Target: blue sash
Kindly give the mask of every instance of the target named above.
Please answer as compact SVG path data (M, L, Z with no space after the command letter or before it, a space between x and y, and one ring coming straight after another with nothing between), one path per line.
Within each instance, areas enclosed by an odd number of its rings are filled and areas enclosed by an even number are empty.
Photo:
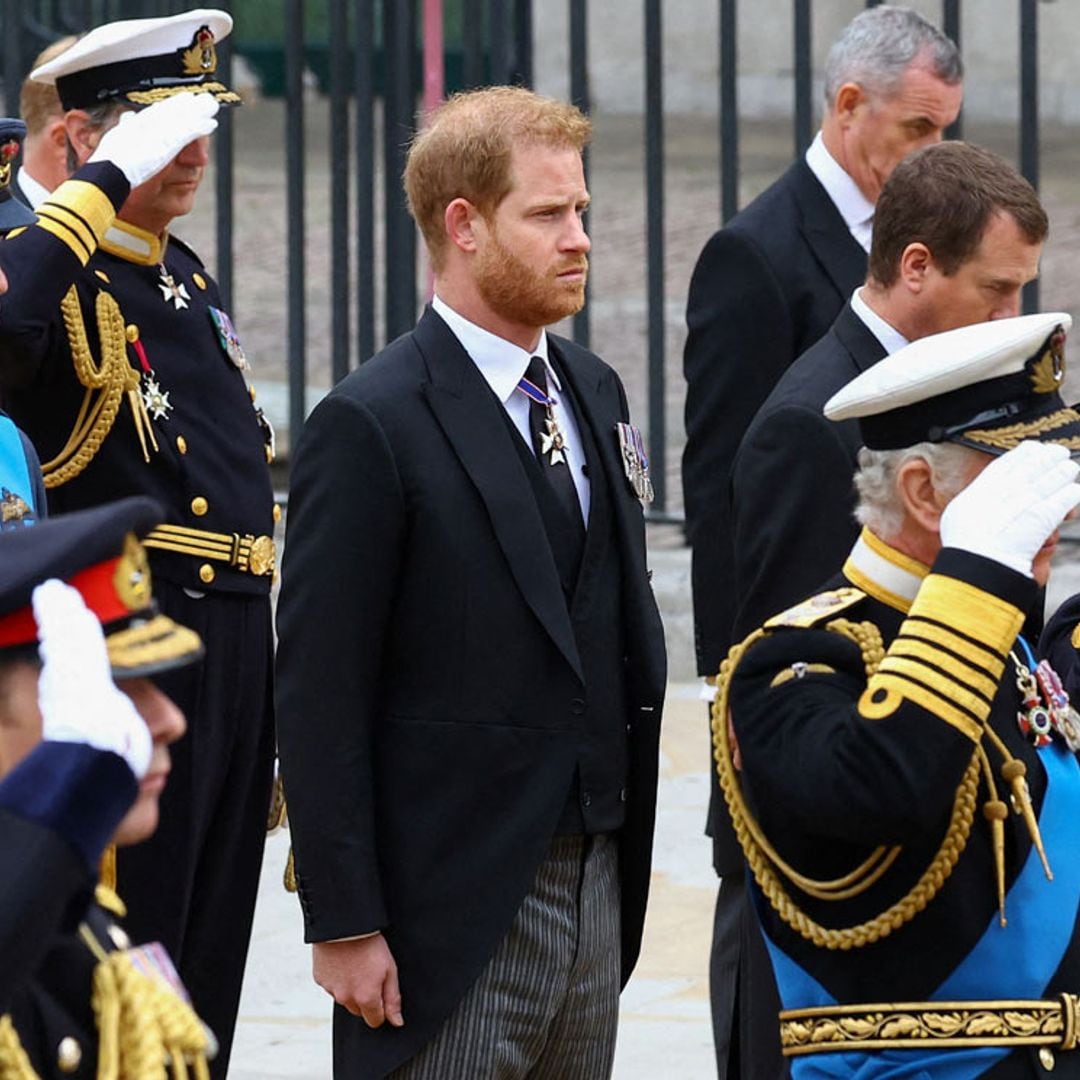
M31 479L21 434L16 426L7 416L0 414L0 507L3 500L22 499L36 517L42 509L36 506L34 496L35 488ZM20 523L25 525L34 523L33 517L24 517ZM4 519L0 517L0 527Z
M1047 881L1034 846L1008 894L1006 904L1008 924L1001 928L996 911L978 942L951 975L929 996L929 1000L1039 999L1060 965L1073 936L1080 899L1080 848L1075 839L1076 823L1080 818L1080 767L1075 756L1056 740L1038 755L1048 777L1039 826L1055 880ZM963 1048L943 1050L925 1049L844 1053L834 1052L789 1058L792 1080L972 1080L1011 1053L1011 1048ZM835 999L812 977L764 936L785 1009L835 1005Z

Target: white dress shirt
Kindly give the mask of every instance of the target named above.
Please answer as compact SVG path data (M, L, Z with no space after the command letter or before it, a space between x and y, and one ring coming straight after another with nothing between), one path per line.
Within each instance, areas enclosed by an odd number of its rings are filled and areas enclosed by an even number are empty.
M863 286L853 292L850 302L854 312L873 334L884 348L888 356L909 344L908 340L890 324L874 311L868 305L861 295Z
M825 147L820 130L805 155L805 162L819 181L836 207L854 239L869 253L871 244L874 204L868 200L851 177L836 161Z
M37 209L49 196L51 192L28 173L25 168L20 166L16 176L16 181L33 209Z
M587 523L590 504L589 480L584 470L585 462L582 440L574 413L562 399L562 386L557 374L549 362L547 332L542 330L536 348L529 352L467 320L435 295L432 300L432 308L443 319L477 367L504 408L528 447L533 448L529 419L530 399L516 388L533 356L540 356L544 362L547 376L549 397L555 398L553 410L556 422L564 438L564 451L582 510L583 520Z

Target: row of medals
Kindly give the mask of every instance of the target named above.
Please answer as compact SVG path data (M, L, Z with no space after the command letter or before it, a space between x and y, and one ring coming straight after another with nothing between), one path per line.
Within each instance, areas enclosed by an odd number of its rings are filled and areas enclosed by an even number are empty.
M1040 661L1033 672L1014 657L1016 668L1016 683L1023 701L1016 717L1020 731L1037 749L1050 745L1055 731L1073 752L1080 750L1080 714L1074 709L1057 673L1046 659Z

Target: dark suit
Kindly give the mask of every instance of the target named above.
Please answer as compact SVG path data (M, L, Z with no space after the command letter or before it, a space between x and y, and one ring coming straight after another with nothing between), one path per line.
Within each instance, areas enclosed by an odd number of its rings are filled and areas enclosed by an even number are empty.
M687 305L688 335L683 359L687 388L685 419L687 440L682 466L688 540L692 548L692 582L698 674L714 677L729 647L735 611L735 579L729 477L738 446L754 415L787 367L825 333L849 295L865 279L867 258L824 189L802 158L707 242L694 270ZM714 933L712 1004L718 1051L723 1059L735 994L734 980L738 967L740 910L742 886L722 890ZM719 799L714 775L707 831L713 838L713 868L733 886L743 873L742 856ZM755 1074L735 1054L731 1063L748 1077ZM768 1061L762 1079L776 1076ZM725 933L735 938L725 947Z
M646 575L642 510L622 473L614 427L627 413L622 387L610 367L569 342L551 338L552 352L575 402L585 441L596 447L589 478L609 506L611 543L586 549L574 599L568 603L520 441L481 373L440 317L429 309L416 327L340 383L310 417L296 452L279 614L278 726L307 941L323 941L382 928L398 965L406 1026L371 1029L339 1008L335 1011L335 1064L340 1076L383 1076L424 1047L482 970L515 916L564 812L581 763L579 741L593 716L604 718L609 696L592 685L589 652L617 644L623 709L616 719L625 753L619 851L622 904L622 980L627 980L638 955L648 882L665 664L661 625ZM578 620L613 604L614 619L593 643L583 643ZM615 570L614 588L589 589L590 574ZM579 802L587 821L591 795L582 771Z
M827 333L788 369L755 417L739 447L731 475L731 489L737 605L732 638L739 641L771 617L807 595L839 571L859 532L853 517L855 503L853 478L862 441L856 421L833 422L824 417L823 406L835 392L886 355L885 348L847 303Z

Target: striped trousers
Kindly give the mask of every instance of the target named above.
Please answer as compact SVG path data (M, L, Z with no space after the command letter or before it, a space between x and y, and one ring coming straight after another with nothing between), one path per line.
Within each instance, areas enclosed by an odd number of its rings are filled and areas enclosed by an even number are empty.
M620 937L617 838L613 835L556 837L507 934L482 973L430 1043L418 1055L389 1075L392 1080L600 1080L611 1075L617 1023L620 982Z

